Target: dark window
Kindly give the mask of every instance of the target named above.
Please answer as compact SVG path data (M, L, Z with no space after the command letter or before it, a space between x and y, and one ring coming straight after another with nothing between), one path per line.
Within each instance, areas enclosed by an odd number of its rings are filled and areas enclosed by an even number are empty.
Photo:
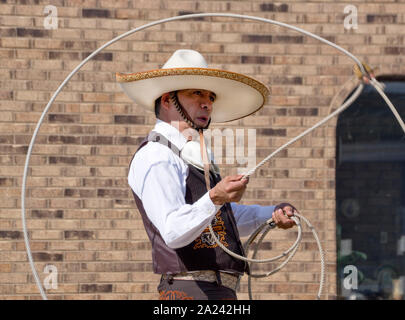
M339 299L405 299L404 291L405 287L405 135L388 106L372 86L368 85L356 101L346 110L340 114L337 124L336 175L337 260L337 290ZM390 76L377 79L386 85L385 91L404 121L405 118L405 76Z

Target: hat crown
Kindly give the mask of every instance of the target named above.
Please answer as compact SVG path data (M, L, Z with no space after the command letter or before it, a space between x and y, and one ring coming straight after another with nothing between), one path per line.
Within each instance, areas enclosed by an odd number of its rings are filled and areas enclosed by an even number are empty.
M162 69L177 68L208 68L208 64L202 55L198 52L194 50L186 49L179 49L181 50L176 50L173 54L163 66Z

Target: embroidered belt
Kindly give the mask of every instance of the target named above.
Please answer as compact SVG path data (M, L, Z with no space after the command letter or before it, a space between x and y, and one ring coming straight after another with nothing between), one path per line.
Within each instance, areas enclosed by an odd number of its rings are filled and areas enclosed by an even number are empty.
M224 272L208 270L198 271L186 272L170 275L162 275L163 279L186 280L203 281L212 282L216 282L220 285L224 286L236 291L237 289L238 281L240 276L236 274L232 274Z

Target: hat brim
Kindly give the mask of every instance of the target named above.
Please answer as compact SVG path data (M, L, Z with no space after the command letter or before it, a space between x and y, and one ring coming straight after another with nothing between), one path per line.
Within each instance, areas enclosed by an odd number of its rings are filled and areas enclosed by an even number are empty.
M216 99L213 105L213 111L211 115L211 122L227 122L243 118L256 112L267 102L267 98L270 92L268 88L262 83L250 77L237 73L217 69L195 68L173 68L169 69L159 69L145 72L133 73L130 74L116 73L116 78L124 92L136 103L153 112L155 104L155 100L167 92L188 89L202 89L211 91L216 94Z

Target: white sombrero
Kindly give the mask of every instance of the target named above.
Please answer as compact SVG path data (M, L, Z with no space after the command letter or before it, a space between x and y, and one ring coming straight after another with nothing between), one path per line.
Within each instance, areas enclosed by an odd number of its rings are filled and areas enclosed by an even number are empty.
M269 90L264 84L250 77L237 73L216 69L209 69L207 63L203 57L198 51L182 49L175 52L163 66L162 69L126 74L116 72L116 78L124 92L134 101L138 104L153 112L155 105L155 100L164 94L168 92L186 89L203 89L211 91L216 94L216 99L213 105L213 111L211 115L211 122L227 122L245 117L259 110L266 103Z

